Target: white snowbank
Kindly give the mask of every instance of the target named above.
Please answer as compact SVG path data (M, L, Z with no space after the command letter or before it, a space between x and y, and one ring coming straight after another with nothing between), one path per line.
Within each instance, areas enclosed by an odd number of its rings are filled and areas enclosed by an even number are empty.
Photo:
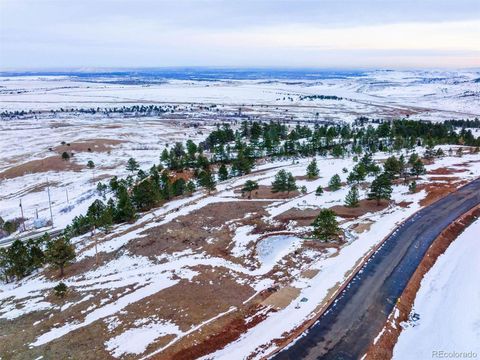
M443 351L447 353L466 353L471 352L476 353L476 357L480 356L480 283L477 278L480 273L479 249L480 243L480 220L477 220L462 233L437 260L437 261L422 281L414 303L414 311L420 315L420 319L413 324L408 324L402 332L394 349L393 359L423 359L432 358L435 351Z

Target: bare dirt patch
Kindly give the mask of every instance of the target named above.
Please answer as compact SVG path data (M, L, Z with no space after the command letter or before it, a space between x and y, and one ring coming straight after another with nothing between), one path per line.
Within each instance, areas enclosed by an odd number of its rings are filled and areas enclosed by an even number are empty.
M299 226L309 226L314 220L318 215L321 209L304 209L292 208L276 216L275 219L282 222L287 223L291 221L295 221Z
M110 139L103 139L99 138L97 139L91 139L83 141L73 142L68 144L56 146L52 150L60 154L64 152L100 152L107 152L111 150L115 146L125 142L124 140Z
M384 200L379 203L375 200L362 199L364 200L360 200L359 206L354 208L338 205L329 208L334 211L338 216L346 218L356 218L366 214L375 212L383 210L389 206L389 202Z
M357 233L362 233L366 231L370 230L371 226L373 223L373 221L367 221L357 224L356 223L353 227L352 225L352 230L353 230Z
M296 181L297 180L300 180L313 181L318 179L322 177L318 176L315 177L311 178L310 178L306 175L301 175L303 176L295 176Z
M426 197L420 201L420 206L427 206L438 200L443 197L450 193L455 191L459 187L467 182L465 179L464 181L450 182L431 183L427 184L422 184L417 186L417 191L425 190L427 193Z
M0 179L10 179L23 176L29 174L35 173L39 173L51 171L79 171L85 168L85 166L80 165L72 161L67 161L63 160L60 156L51 156L43 159L33 160L27 162L10 168L0 173Z
M285 192L279 192L275 193L271 191L271 186L260 185L258 189L252 192L251 197L251 199L286 199L295 197L299 195L299 191L293 191L289 193ZM236 190L235 189L235 193L241 194L241 188L240 188ZM247 193L241 195L245 198L249 197Z
M457 177L445 176L432 176L428 179L431 181L457 181L461 179Z
M286 307L296 298L297 298L300 293L300 289L290 286L286 286L273 293L262 302L262 305L266 306L270 306L277 310L282 309Z
M450 175L455 174L461 172L465 172L469 170L467 169L457 169L450 167L443 167L435 169L434 169L427 172L428 175Z
M214 203L203 207L185 216L181 216L166 224L147 230L141 234L146 236L131 242L127 245L127 249L133 254L148 256L160 255L188 249L201 249L214 256L220 256L234 261L228 250L233 234L227 224L234 219L243 219L247 213L254 214L257 218L267 214L263 208L270 203L266 202L241 201L232 202Z
M315 269L306 269L308 270L304 270L301 274L301 278L302 277L306 278L311 279L316 276L319 272L321 270Z

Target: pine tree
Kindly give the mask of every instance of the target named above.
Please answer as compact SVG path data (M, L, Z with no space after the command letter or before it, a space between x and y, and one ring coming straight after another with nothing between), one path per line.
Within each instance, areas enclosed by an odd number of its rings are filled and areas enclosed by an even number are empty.
M161 175L160 178L160 195L161 199L166 200L170 200L170 199L173 195L173 191L169 173L167 170L164 170Z
M93 161L91 160L90 159L87 163L87 167L90 169L94 169L95 167L95 165Z
M108 234L113 224L113 220L114 208L112 203L109 203L109 204L102 213L99 220L99 228L104 231L104 233Z
M296 180L295 179L291 173L289 172L287 176L286 188L287 194L288 194L293 191L297 190Z
M307 178L311 180L312 179L316 178L319 174L319 170L317 164L316 159L313 159L309 164L307 167Z
M207 189L208 193L209 194L216 189L215 182L215 181L211 172L207 170L208 171L203 170L199 175L199 184L206 189Z
M135 217L135 210L127 190L124 186L119 186L117 194L118 198L118 202L114 214L114 219L118 222L125 222L132 221Z
M287 181L288 175L286 171L282 169L282 170L278 171L272 183L271 190L274 193L287 191Z
M323 241L326 241L336 237L340 230L338 223L336 219L336 215L334 211L329 209L322 209L312 224L313 228L313 233L316 238Z
M165 148L162 152L160 157L160 161L164 163L166 166L170 166L170 156L168 150Z
M69 264L74 260L76 256L74 246L64 237L60 237L53 240L48 243L47 248L45 254L47 263L56 268L60 269L60 276L63 277L64 271L65 266Z
M22 241L17 239L12 244L7 251L7 255L10 264L9 273L11 276L15 276L17 279L21 279L29 273L29 256L28 249Z
M87 217L91 225L94 226L99 227L100 225L100 219L103 212L105 211L106 207L104 203L101 200L97 199L90 205L87 211Z
M133 187L132 192L132 201L136 208L141 211L145 211L149 210L155 206L160 199L160 191L150 179L145 179Z
M412 194L416 192L417 186L416 181L412 181L409 185L409 192L412 193Z
M8 254L7 248L0 248L0 269L1 275L4 281L7 283L9 282L11 274L11 262L9 257Z
M184 194L186 190L186 183L184 179L180 177L173 182L172 187L173 195L176 196L180 196Z
M30 238L27 242L27 246L29 254L28 258L29 260L28 262L29 272L35 269L39 268L44 265L45 260L45 256L44 252L38 243Z
M336 191L340 189L341 187L341 179L339 175L338 174L334 174L336 175L333 175L329 182L328 186L330 191Z
M389 179L394 179L395 177L401 173L401 164L398 159L394 156L390 156L392 157L387 158L384 164L384 172L391 178Z
M242 189L242 193L248 192L248 197L250 200L252 191L257 190L259 187L258 183L255 181L251 180L247 180L244 185Z
M190 180L190 181L187 182L186 187L186 191L190 196L194 191L195 193L196 188L194 182Z
M369 199L373 199L377 200L377 205L380 205L380 201L383 199L388 200L391 198L392 188L392 184L390 179L387 175L383 173L374 180L371 185L370 192L368 195Z
M345 203L347 207L358 207L359 205L359 192L357 186L353 185L355 186L352 186L345 199Z
M219 181L224 181L228 179L228 171L226 166L224 165L226 164L222 164L219 169L218 171L218 175Z
M139 165L137 161L133 158L130 158L127 163L126 170L129 171L133 174L135 172L139 170Z
M315 192L316 197L317 196L321 196L323 193L324 192L322 186L318 186Z
M65 283L61 282L60 281L53 289L55 297L56 296L60 298L64 298L67 292L68 288Z
M422 175L426 174L426 169L423 163L420 159L418 159L414 161L411 168L411 174L417 178L418 179L420 175Z

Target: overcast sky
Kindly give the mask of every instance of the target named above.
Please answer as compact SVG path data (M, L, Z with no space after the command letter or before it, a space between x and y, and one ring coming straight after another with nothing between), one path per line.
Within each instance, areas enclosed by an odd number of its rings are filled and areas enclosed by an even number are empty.
M80 68L99 67L152 67L175 66L283 67L358 68L480 67L480 0L272 0L268 1L240 0L171 0L0 0L0 69Z

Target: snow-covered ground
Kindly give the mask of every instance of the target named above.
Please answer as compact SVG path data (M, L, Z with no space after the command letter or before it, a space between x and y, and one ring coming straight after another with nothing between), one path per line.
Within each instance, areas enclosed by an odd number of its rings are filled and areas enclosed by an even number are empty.
M240 106L261 105L279 106L284 105L306 107L302 109L291 108L287 110L294 115L298 110L310 117L345 120L354 119L360 115L379 117L406 115L405 110L415 110L412 118L425 118L437 120L447 118L473 118L480 115L480 92L479 73L474 71L369 71L360 76L350 76L312 80L295 79L283 80L217 80L213 81L177 80L168 80L137 85L129 85L117 84L99 79L94 82L87 82L81 78L62 76L30 76L0 77L0 110L45 110L76 107L109 107L141 103L202 103ZM301 95L336 95L344 100L299 100Z
M154 164L158 164L161 151L167 146L177 141L183 142L190 139L196 142L202 141L208 132L207 126L189 127L176 121L154 118L124 118L119 116L107 117L69 116L63 118L55 118L45 117L20 121L16 120L0 120L0 216L7 220L21 216L20 202L21 200L27 228L32 228L35 217L50 220L49 193L51 198L54 227L60 229L68 225L75 216L85 213L89 205L99 196L95 189L99 181L107 182L112 176L126 177L129 173L125 168L127 160L132 157L138 161L141 168L147 171ZM75 156L69 160L70 165L77 167L63 170L49 170L47 165L40 171L28 172L22 176L2 178L2 172L33 161L47 161L53 158L59 159L62 150L71 151L64 145L61 151L50 150L61 146L62 142L71 143L73 148L77 144L88 143L92 151L74 152ZM95 170L90 170L86 165L90 159L95 163ZM95 147L97 143L101 146L101 151L97 151Z
M475 118L480 112L478 72L419 72L375 71L362 76L338 79L287 81L236 80L224 81L200 81L172 80L147 86L81 81L67 77L0 77L0 110L46 110L75 107L117 107L131 104L182 103L175 113L159 116L135 117L136 116L43 113L21 119L0 118L0 173L24 163L61 156L53 149L64 141L73 145L87 141L119 141L103 151L77 152L70 162L80 168L42 171L0 179L0 216L8 219L20 216L19 199L30 227L37 210L41 218L49 218L47 179L49 185L55 227L62 228L76 215L84 213L92 201L99 196L94 190L97 180L107 181L113 175L126 176L125 163L130 156L136 158L144 170L158 162L161 149L175 141L202 140L219 117L216 110L192 109L189 103L220 104L218 114L235 113L241 106L243 115L279 119L322 119L350 121L362 115L373 117L396 117L411 113L411 118ZM421 201L428 195L425 190L410 194L406 185L395 185L392 197L394 202L385 209L342 221L341 226L348 234L346 245L325 250L304 249L300 233L306 229L293 223L287 225L288 234L257 234L253 225L242 223L252 214L246 213L242 219L231 219L224 224L232 234L228 248L222 249L229 257L208 254L202 247L171 253L152 254L148 257L129 253L128 245L143 239L146 231L178 220L210 205L244 200L234 191L248 179L258 181L260 185L270 185L280 167L296 176L304 176L306 167L311 159L270 161L257 167L254 174L221 182L212 196L198 191L193 196L174 200L140 217L135 223L116 226L109 235L100 236L98 251L113 257L98 267L87 267L78 274L64 279L67 286L79 297L62 304L52 302L51 290L59 281L39 272L16 283L0 284L0 321L15 321L21 317L45 311L45 317L32 323L34 336L24 342L33 351L100 322L111 331L101 342L102 349L115 357L131 356L141 358L161 352L214 322L238 311L236 306L219 309L216 314L183 329L173 318L130 313L126 319L127 308L175 287L182 282L193 285L205 267L227 272L239 284L249 286L252 294L242 302L247 303L263 290L279 283L296 289L298 293L286 307L270 312L268 308L262 310L265 319L249 329L235 341L206 357L210 358L243 359L254 352L258 358L276 348L272 341L302 324L325 301L329 291L345 279L358 262L402 221L421 208ZM330 178L337 173L344 182L347 176L343 169L351 169L355 163L352 157L341 159L317 157L320 177L312 181L298 180L296 185L307 187L307 193L286 199L256 199L265 224L275 224L277 216L291 209L317 209L343 205L349 187L315 196L317 186L326 187ZM479 154L466 154L462 157L446 156L427 166L427 170L450 168L453 173L445 175L426 175L417 182L420 187L436 176L439 183L450 177L460 182L480 177ZM93 260L96 251L88 234L71 240L76 244L79 263ZM344 100L300 100L300 96L309 94L342 96ZM287 261L294 259L297 252L307 261L288 268L288 277L280 275ZM72 318L56 318L60 313L80 308ZM205 226L214 235L205 242L212 245L217 228ZM392 154L378 153L374 158L380 162ZM95 172L85 167L88 160L96 162ZM360 189L361 199L366 196L367 189ZM200 127L189 127L192 121L199 123ZM362 230L356 231L357 225L365 225ZM429 318L422 315L421 325ZM167 235L159 232L158 239ZM157 346L158 339L166 342Z
M419 320L405 324L394 350L394 359L423 359L439 357L458 358L477 358L480 354L480 283L477 278L480 271L480 263L478 253L480 242L480 220L477 220L464 231L448 248L444 254L439 257L434 265L424 277L414 302L413 311L421 316ZM441 357L441 353L450 355Z
M47 296L57 282L42 275L34 275L19 282L0 285L0 299L3 303L0 318L13 320L36 311L46 311L53 314L65 308L79 306L93 295L98 301L83 311L79 319L62 323L36 334L30 345L35 348L100 321L115 329L118 318L127 306L137 303L154 294L161 296L163 290L175 286L181 281L192 281L198 274L197 266L228 269L241 283L245 283L245 275L251 279L248 283L256 293L273 285L274 281L268 274L273 268L281 269L285 259L302 246L302 241L296 236L275 236L258 241L259 234L251 234L252 226L238 226L234 223L226 224L235 234L232 239L232 256L239 258L253 257L257 260L246 266L193 250L167 255L157 256L159 263L142 256L135 256L124 251L106 264L65 280L66 284L81 295L78 301L59 306L48 301ZM332 249L324 253L309 250L303 253L313 262L288 271L293 275L289 285L300 291L286 308L267 314L265 320L250 329L237 340L207 357L224 359L242 358L252 353L265 354L276 348L271 342L304 322L326 298L328 291L344 279L361 258L365 255L402 221L419 209L426 192L409 193L406 185L395 186L392 197L395 202L410 202L408 206L391 206L383 210L343 222L341 226L350 232L349 242L338 250ZM141 239L143 231L164 224L214 203L238 201L238 196L232 189L244 183L247 178L235 178L219 184L217 193L207 196L200 192L189 198L175 200L143 216L132 225L120 225L102 239L98 247L99 252L115 253L130 242ZM162 318L137 319L135 324L105 341L105 347L112 355L120 357L124 354L144 354L149 344L168 334L173 339L154 354L173 345L195 331L223 316L221 311L213 318L208 319L187 331L180 331L172 319ZM348 189L325 193L320 197L313 195L317 185L326 186L331 176L337 173L345 180L344 167L351 168L355 162L351 158L335 159L317 157L321 177L312 181L299 180L298 185L307 185L307 194L284 200L269 200L272 204L265 206L267 222L274 222L276 216L290 209L319 208L342 205ZM461 158L447 156L426 167L430 170L447 167L459 170L455 175L467 180L480 176L480 168L477 155L466 154ZM309 159L300 159L296 161L281 161L265 164L259 168L264 171L246 177L258 180L260 184L270 184L279 166L298 176L304 175ZM87 235L73 240L78 245L79 261L96 256ZM368 222L372 225L361 233L351 230L355 225ZM142 341L131 348L122 343L125 338L137 339L141 337ZM109 292L117 290L122 292L114 296L97 294L107 288ZM306 269L318 272L312 277L302 276ZM418 181L419 187L434 175L428 175ZM389 154L379 153L374 157L378 160L385 159ZM228 313L235 312L234 306Z

